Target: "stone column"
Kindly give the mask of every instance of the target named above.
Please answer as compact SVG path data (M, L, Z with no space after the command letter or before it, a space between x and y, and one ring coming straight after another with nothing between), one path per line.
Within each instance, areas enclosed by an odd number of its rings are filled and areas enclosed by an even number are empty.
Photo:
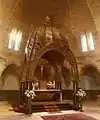
M25 83L26 82L22 81L20 83L20 104L23 104L25 100L25 94L24 96L25 90Z
M24 103L23 102L22 97L22 82L20 82L20 104Z
M76 93L78 89L78 81L73 81L73 108L76 110L78 110L78 105L79 107L78 103L78 99L76 95Z

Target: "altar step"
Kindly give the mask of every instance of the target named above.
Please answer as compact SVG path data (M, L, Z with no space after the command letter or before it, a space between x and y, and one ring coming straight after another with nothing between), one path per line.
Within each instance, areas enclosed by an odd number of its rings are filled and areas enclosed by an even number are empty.
M32 112L60 112L62 110L72 110L73 108L72 104L63 102L45 102L47 103L43 102L36 104L33 102L32 105Z
M48 112L60 112L60 111L59 107L55 104L56 105L52 104L54 105L50 104L52 105L44 105L45 111Z

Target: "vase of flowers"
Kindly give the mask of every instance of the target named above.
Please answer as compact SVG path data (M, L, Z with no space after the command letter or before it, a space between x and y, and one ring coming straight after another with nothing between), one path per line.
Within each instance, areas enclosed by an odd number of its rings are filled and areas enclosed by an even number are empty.
M27 98L27 106L28 114L31 114L32 112L31 100L35 98L36 95L34 91L32 90L27 90L25 91L25 95Z
M83 104L82 104L84 99L86 96L86 92L81 88L79 88L76 93L76 96L78 96L79 103L80 111L83 112Z

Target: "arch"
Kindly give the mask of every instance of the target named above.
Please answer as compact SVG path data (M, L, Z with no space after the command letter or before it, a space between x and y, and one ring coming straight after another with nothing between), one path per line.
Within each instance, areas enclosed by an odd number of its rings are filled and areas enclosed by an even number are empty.
M4 70L1 75L1 79L2 87L3 90L19 90L19 79L18 81L19 77L18 79L18 72L17 74L18 67L14 64L9 64Z
M59 47L55 46L53 43L49 45L42 48L36 55L36 57L33 62L34 66L33 64L34 67L33 72L34 75L34 70L35 70L39 60L40 60L40 57L41 59L43 55L50 51L53 51L54 50L60 53L65 57L64 51L60 51L62 50L57 48Z
M94 100L98 99L97 98L97 96L98 92L97 92L100 88L100 83L99 78L100 80L100 74L98 70L97 66L96 66L93 64L88 64L84 66L81 68L81 74L79 83L80 87L86 90L87 90L87 99Z
M91 80L92 84L92 85L99 86L100 84L99 80L100 78L100 72L99 72L97 67L96 66L92 64L90 64L83 66L83 68L81 69L81 73L83 77L84 75L89 77L92 81Z
M71 72L73 73L71 73L73 76L73 80L77 81L78 79L78 74L77 65L74 57L74 60L73 59L74 56L73 55L70 49L68 47L67 49L69 50L65 50L61 44L63 43L58 44L54 43L52 43L48 45L43 47L38 51L40 52L37 52L32 62L32 66L35 66L33 67L32 68L32 72L33 72L32 76L34 76L34 73L39 60L40 60L41 57L46 53L52 50L58 51L58 52L62 54L69 63L71 67Z

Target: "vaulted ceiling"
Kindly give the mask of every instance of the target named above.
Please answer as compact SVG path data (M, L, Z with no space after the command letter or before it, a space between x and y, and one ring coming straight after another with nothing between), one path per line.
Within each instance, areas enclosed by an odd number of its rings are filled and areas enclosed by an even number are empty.
M100 13L100 8L98 0L55 0L0 0L1 3L2 17L1 17L4 29L9 26L13 27L11 28L16 27L21 29L27 33L30 27L31 24L33 29L35 29L40 24L44 22L44 18L48 15L51 16L53 23L57 28L69 38L68 41L71 48L76 56L80 56L82 54L81 50L80 41L80 34L85 31L86 32L90 32L90 31L94 33L94 35L97 36L97 34L95 35L95 33L99 31L100 26L99 24L100 22L97 13ZM3 40L7 41L7 38L5 38L5 31ZM98 43L98 42L96 42L96 47L97 45L99 49L100 47ZM100 40L96 37L96 41L99 41Z
M62 21L66 19L67 20L70 16L73 20L73 16L76 16L78 20L79 19L83 19L86 20L86 19L85 15L88 14L88 15L91 14L89 10L88 6L85 1L86 0L79 1L81 0L40 0L9 0L10 1L5 0L1 0L2 2L2 6L4 11L3 12L5 11L5 14L2 14L3 18L9 18L16 19L29 24L36 23L40 23L42 22L39 22L43 20L45 16L49 15L54 19L55 23L59 23L58 22L60 18L60 21ZM84 7L83 8L83 9L80 8ZM85 10L84 8L85 6ZM79 16L80 14L80 18Z
M10 18L20 20L26 23L31 24L35 22L36 23L38 22L37 19L43 20L45 16L49 15L53 17L52 18L56 16L57 16L58 12L59 13L63 14L60 16L65 16L66 14L66 8L65 10L66 5L66 1L64 0L40 0L42 1L38 0L10 0L10 2L8 1L2 0L2 6L4 11L5 9L5 13L7 13L7 16L4 14L3 13L3 17L12 17Z

